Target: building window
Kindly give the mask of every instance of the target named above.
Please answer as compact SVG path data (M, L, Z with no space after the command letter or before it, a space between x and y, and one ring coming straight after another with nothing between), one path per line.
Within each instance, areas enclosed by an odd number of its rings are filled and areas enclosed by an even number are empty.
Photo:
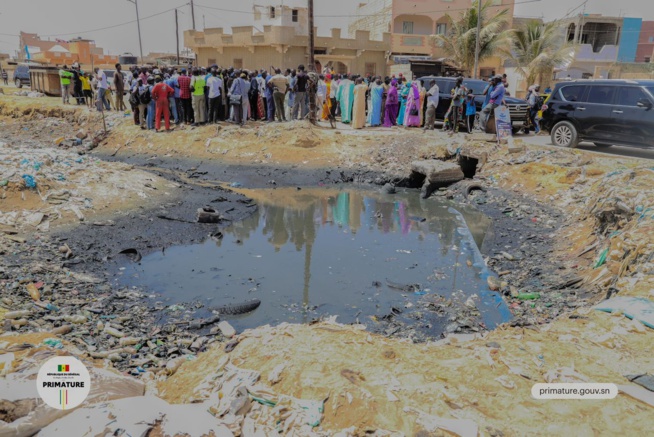
M651 61L651 57L645 57L644 60L645 63L650 63Z
M654 43L654 36L650 36L649 39L649 43Z
M275 7L271 5L269 13L269 17L270 19L274 19L276 15L275 11Z
M367 75L369 74L374 76L375 74L376 76L376 63L365 63L365 74Z
M403 21L402 32L404 34L413 34L413 25L414 23L410 21Z
M298 22L298 11L297 9L293 9L292 12L292 22Z
M445 35L447 31L447 24L445 23L440 23L436 25L436 34L443 35Z
M243 59L241 58L234 58L233 61L233 68L236 69L242 69L243 67Z

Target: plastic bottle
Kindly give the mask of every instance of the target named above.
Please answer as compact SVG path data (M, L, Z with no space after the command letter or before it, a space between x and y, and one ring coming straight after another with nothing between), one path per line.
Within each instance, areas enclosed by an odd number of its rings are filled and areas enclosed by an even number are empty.
M540 297L540 293L535 292L531 292L529 293L518 293L517 298L520 300L532 300L539 299Z

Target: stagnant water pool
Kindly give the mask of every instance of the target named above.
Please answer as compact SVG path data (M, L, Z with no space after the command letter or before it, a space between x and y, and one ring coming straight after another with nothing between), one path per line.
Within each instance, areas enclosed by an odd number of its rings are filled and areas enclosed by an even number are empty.
M251 217L222 229L223 238L207 238L203 243L172 247L144 256L139 263L125 263L117 273L115 280L119 285L137 286L157 295L159 306L178 308L180 304L197 317L208 316L210 308L259 298L261 306L249 314L229 318L230 323L240 330L261 325L283 322L307 322L326 315L338 315L338 320L344 323L373 321L400 308L404 316L421 308L420 301L437 295L462 301L471 297L486 326L490 328L510 318L508 309L498 294L489 290L487 284L488 272L479 251L491 219L475 211L437 198L421 199L416 189L389 195L370 189L281 188L247 191L259 206ZM440 334L448 321L433 324L434 336Z

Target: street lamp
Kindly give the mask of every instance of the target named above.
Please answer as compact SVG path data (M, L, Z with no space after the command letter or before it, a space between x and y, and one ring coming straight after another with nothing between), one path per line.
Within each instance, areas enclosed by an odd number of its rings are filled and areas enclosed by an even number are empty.
M138 35L139 39L140 57L140 62L142 65L143 61L143 56L142 43L140 25L139 15L138 4L138 0L126 0L128 1L134 4L135 4L137 21Z

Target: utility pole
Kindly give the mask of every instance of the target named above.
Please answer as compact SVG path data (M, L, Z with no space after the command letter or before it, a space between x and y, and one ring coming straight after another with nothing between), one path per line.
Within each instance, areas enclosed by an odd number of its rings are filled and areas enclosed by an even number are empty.
M478 4L477 19L476 46L475 47L475 58L473 78L478 80L478 70L480 46L481 19L482 0L477 0Z
M195 16L194 11L194 4L193 0L190 0L191 13L192 19L192 24L193 30L196 30Z
M309 67L308 71L315 71L314 46L314 5L313 0L308 0L308 22L309 30L308 28L309 36Z
M179 10L175 9L175 16L176 36L176 49L177 61L177 65L180 65L180 61L179 42L179 34L178 15L178 11Z
M206 27L206 23L205 16L204 13L202 17L203 19L203 32Z
M139 41L140 55L140 63L143 63L143 57L142 42L140 24L139 13L138 4L138 0L126 0L135 4L137 21L137 25Z

